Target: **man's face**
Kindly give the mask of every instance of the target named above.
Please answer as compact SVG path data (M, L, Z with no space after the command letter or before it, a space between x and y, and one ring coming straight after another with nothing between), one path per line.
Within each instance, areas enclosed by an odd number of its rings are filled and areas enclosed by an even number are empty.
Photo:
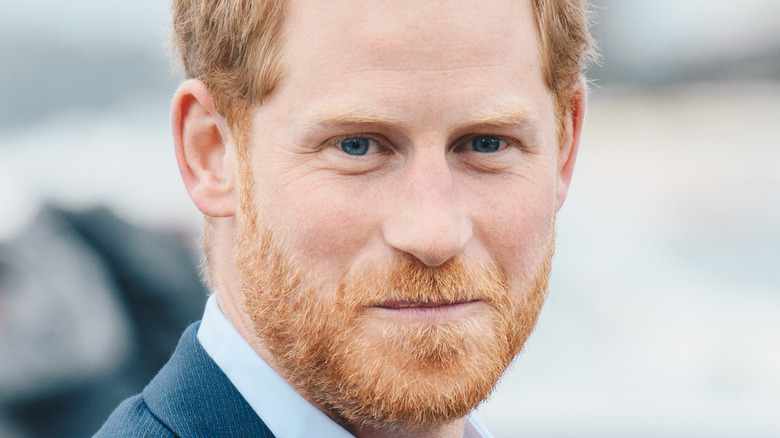
M254 113L248 140L248 158L240 160L244 182L236 257L247 312L272 363L297 389L339 420L359 428L392 424L399 428L426 427L463 416L485 397L520 348L534 325L546 288L558 200L559 152L553 100L543 80L530 1L390 2L292 0L288 5L284 78L277 89Z

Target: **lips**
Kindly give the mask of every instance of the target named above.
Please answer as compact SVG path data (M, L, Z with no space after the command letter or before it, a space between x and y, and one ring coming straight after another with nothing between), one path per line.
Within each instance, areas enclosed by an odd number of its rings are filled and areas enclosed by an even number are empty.
M450 306L465 304L477 301L478 300L461 300L451 301L429 302L422 302L407 300L388 300L377 305L377 307L383 308L394 309L419 308L432 308Z
M438 323L446 321L457 321L482 314L482 300L461 299L441 301L433 301L389 299L372 306L372 310L377 314L376 322L382 321L395 323L399 322L408 323Z

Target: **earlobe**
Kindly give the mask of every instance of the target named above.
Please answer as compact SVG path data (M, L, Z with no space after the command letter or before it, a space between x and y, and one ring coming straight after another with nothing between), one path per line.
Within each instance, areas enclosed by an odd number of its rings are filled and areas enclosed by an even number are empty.
M575 93L569 105L564 126L564 133L560 147L559 154L558 182L557 189L557 204L556 208L560 209L566 197L571 180L578 151L585 114L587 95L586 87L584 81Z
M225 217L235 215L236 208L235 165L231 133L225 118L217 112L213 98L203 82L192 79L181 84L174 96L171 113L171 120L176 158L186 189L198 209L206 215L214 217Z

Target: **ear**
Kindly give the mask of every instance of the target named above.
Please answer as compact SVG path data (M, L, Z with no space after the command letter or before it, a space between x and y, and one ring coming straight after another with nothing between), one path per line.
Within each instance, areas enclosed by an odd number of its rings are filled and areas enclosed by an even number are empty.
M569 104L564 125L564 133L560 147L559 154L559 160L557 194L557 209L560 209L566 197L572 177L577 154L585 115L587 94L586 87L583 81L575 93Z
M235 164L231 133L225 118L217 112L214 100L204 83L198 80L190 79L181 84L174 95L171 113L171 122L177 163L188 193L199 210L206 215L214 217L225 217L235 215L236 209Z

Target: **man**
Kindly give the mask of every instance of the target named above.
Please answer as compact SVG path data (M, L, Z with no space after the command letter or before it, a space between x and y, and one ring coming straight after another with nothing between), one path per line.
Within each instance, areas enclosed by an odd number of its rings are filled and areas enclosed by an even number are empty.
M546 293L553 247L555 215L563 203L572 174L585 108L583 69L591 44L581 0L457 1L216 1L176 0L174 6L175 37L189 78L176 92L171 115L178 165L191 198L205 216L204 244L213 291L202 322L186 331L174 356L142 394L122 403L97 436L274 436L281 437L490 436L469 413L487 397L532 330Z

